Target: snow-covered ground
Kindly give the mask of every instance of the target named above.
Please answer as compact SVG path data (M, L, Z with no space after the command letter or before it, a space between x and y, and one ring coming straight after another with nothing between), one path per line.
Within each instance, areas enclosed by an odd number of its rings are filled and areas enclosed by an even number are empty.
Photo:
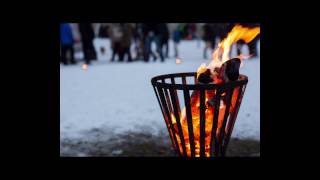
M150 81L153 76L169 73L190 72L195 72L201 63L210 61L202 59L204 43L195 41L182 41L179 46L179 53L182 60L182 64L176 64L173 55L173 49L172 42L170 42L170 58L163 63L151 60L148 64L141 61L130 63L109 62L111 54L109 46L110 42L106 39L96 39L94 43L97 49L103 45L106 49L106 54L102 56L98 50L98 61L94 61L92 65L86 70L81 69L82 61L76 65L68 66L60 65L60 139L81 137L84 132L94 128L101 129L111 129L117 133L129 130L137 131L143 128L155 133L166 128L159 106ZM260 58L245 60L244 66L241 70L241 74L247 75L249 80L232 136L240 138L251 138L260 140ZM245 54L249 51L245 45L242 50ZM81 58L81 53L76 55Z

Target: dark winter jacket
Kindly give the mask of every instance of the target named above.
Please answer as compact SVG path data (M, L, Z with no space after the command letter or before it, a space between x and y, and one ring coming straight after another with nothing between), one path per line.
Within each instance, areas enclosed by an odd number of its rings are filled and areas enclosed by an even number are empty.
M156 34L158 34L162 40L168 40L169 38L169 31L166 23L159 23L156 27Z
M92 40L93 40L95 36L92 25L90 24L92 23L79 23L79 29L81 36L81 38L83 43L92 42Z
M123 33L123 34L120 44L121 42L121 47L125 48L129 48L130 47L133 36L133 27L128 23L123 23L125 24L121 24L121 29Z
M158 33L156 31L157 23L145 23L141 25L143 34L144 38L145 37L151 32L156 33L154 34Z
M203 30L204 32L203 37L202 37L204 41L213 41L215 37L214 30L214 28L212 24L206 24L203 26Z
M179 43L181 38L181 35L179 30L177 28L175 31L174 29L173 36L173 40L175 43Z
M118 45L121 41L123 37L123 33L122 29L120 25L120 23L112 23L109 28L109 35L111 43L111 47L115 49L116 43L118 47Z
M61 45L72 45L74 40L73 38L72 31L70 26L71 25L67 23L63 23L61 24L60 25L60 35Z

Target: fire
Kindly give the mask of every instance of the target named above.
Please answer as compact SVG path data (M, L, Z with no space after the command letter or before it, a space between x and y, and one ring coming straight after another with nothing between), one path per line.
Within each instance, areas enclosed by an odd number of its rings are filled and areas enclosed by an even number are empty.
M197 78L198 78L200 74L205 72L207 69L206 65L204 64L206 63L202 63L199 67L197 71Z
M195 154L198 158L200 155L200 101L200 92L198 91L194 91L194 92L191 96L191 100L190 105L191 103L192 120L194 136L195 146ZM209 105L206 105L205 115L206 117L205 135L206 139L205 140L205 154L208 158L209 157L209 153L210 143L211 139L206 137L210 137L211 137L211 135L213 120L214 108L209 107ZM191 156L191 150L188 131L188 126L186 116L186 111L184 107L181 113L181 118L180 120L183 132L183 134L186 146L187 154L189 156ZM221 127L223 119L222 118L226 108L224 102L221 100L219 108L219 115L220 113L217 126L218 124L218 129ZM176 120L173 114L171 114L171 116L176 134L177 139L179 146L181 154L182 152L182 148L181 141L178 135L178 130L176 126ZM207 92L205 98L206 103L210 98L214 97L214 92ZM219 131L217 129L217 135Z
M208 69L212 72L215 77L212 83L216 83L218 84L225 82L218 78L216 70L220 68L223 63L230 59L229 55L233 44L240 40L243 40L247 43L253 40L260 32L260 28L245 28L240 25L236 25L231 31L226 38L219 43L218 48L213 51L211 63L207 67L205 64L201 64L197 71L197 78ZM191 105L193 129L195 145L195 156L198 157L200 156L200 91L194 91L191 95L190 104ZM210 91L206 91L205 98L206 105L205 114L205 156L208 157L210 156L210 149L211 135L213 123L214 109L214 105L210 105L209 101L212 101L216 94L215 90ZM181 112L180 118L184 139L186 146L187 155L191 157L191 148L189 138L188 126L187 121L186 114L186 110L184 107ZM219 109L219 116L218 118L216 136L220 133L224 115L226 110L225 99L226 94L225 92L221 94L221 99ZM173 114L171 114L171 118L173 123L175 133L181 154L182 152L182 147L181 140L178 135L177 120ZM236 102L239 91L239 88L236 88L233 93L231 99L231 103L230 107L229 112L233 112ZM250 55L241 55L237 57L242 60L250 57ZM241 67L244 65L241 61Z
M245 43L248 43L254 39L260 32L260 27L251 28L247 28L240 25L236 25L228 34L226 38L221 41L218 45L218 46L214 51L212 55L212 60L210 64L208 66L209 69L213 69L221 67L221 65L225 62L230 59L230 52L233 44L240 40L244 40ZM249 58L252 55L241 55L237 56L242 60ZM242 66L244 65L241 62Z
M251 41L260 33L260 29L259 27L253 28L249 29L251 28L242 27L241 25L236 25L231 31L228 35L223 41L219 43L218 48L221 48L223 52L222 57L222 62L224 62L230 59L230 57L229 56L232 45L233 44L240 40L244 40L246 42L244 43L249 43ZM215 57L218 58L220 57Z

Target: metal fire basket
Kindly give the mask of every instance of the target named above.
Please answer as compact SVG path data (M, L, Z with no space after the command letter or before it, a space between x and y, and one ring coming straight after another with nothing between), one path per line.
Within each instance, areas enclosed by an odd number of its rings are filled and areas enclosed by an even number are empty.
M227 146L232 132L248 80L247 76L243 75L239 76L238 80L222 84L203 84L197 82L197 72L190 72L188 73L181 73L161 75L152 78L151 81L165 121L172 143L173 147L179 156L188 157L225 157ZM199 128L194 127L197 119L193 119L194 113L192 110L191 103L192 93L198 93L199 97L198 103L199 107L196 106L199 117L199 121L196 126ZM212 113L211 130L207 131L206 123L210 123L206 118L206 114L209 109ZM181 119L181 107L185 107L184 124ZM224 103L225 107L224 112L220 114L221 103ZM213 98L207 99L207 93L214 94ZM209 145L207 144L206 138L210 138ZM199 130L201 132L195 132L195 130Z

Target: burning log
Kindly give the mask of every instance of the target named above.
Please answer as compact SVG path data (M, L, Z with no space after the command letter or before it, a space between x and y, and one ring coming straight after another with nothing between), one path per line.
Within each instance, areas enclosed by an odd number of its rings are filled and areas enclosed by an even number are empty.
M213 82L213 75L210 70L210 69L207 68L203 73L199 74L198 78L198 82L206 84Z
M231 59L222 64L222 65L219 71L219 76L218 74L219 79L221 79L225 82L234 81L238 79L239 75L239 70L241 62L242 61L238 58L234 58L232 59Z
M238 58L235 58L231 59L222 64L221 67L217 67L212 71L214 72L213 74L209 68L200 67L202 68L198 71L198 78L197 76L198 82L206 84L211 83L225 83L231 81L235 81L238 79L239 75L239 70L241 62L242 61Z
M237 80L239 76L239 72L241 61L239 58L233 58L229 60L228 60L221 65L221 67L215 67L212 74L212 71L208 68L203 65L200 66L198 70L198 77L197 75L198 82L206 84L211 83L223 84L231 81L235 81ZM208 106L210 106L214 107L215 105L215 99L211 97L214 97L214 94L206 96L210 99L206 102ZM221 97L221 99L224 103L226 101L226 97L225 94L227 93L223 93ZM193 93L191 97L198 96Z

